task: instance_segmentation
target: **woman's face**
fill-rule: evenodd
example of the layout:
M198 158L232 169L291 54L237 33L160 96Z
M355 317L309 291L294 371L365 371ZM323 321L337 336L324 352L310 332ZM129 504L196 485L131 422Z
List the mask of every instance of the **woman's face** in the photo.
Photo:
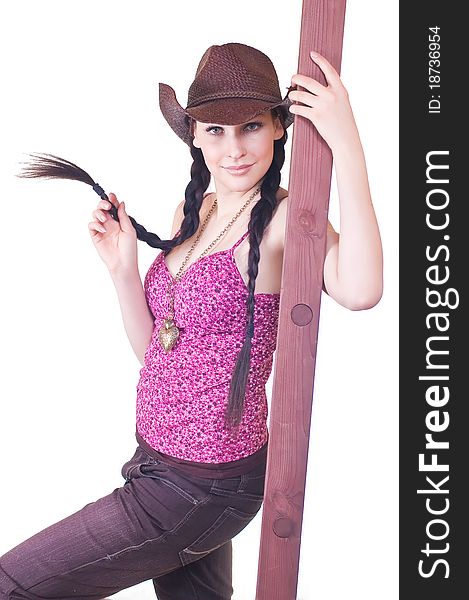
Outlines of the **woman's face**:
M280 139L285 132L278 117L274 118L271 112L267 111L247 122L231 126L195 121L193 145L201 149L207 166L215 180L217 192L245 192L253 188L263 178L270 166L273 158L274 140ZM244 167L240 169L235 167Z

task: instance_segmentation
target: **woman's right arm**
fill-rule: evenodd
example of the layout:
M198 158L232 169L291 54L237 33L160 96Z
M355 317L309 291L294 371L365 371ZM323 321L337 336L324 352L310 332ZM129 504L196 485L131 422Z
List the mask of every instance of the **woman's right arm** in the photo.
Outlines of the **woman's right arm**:
M107 266L118 295L124 326L131 345L139 361L143 365L145 352L150 342L154 326L153 316L147 304L137 261L137 239L135 230L126 212L124 203L119 203L114 194L109 194L109 199L118 209L119 222L113 220L107 211L111 207L109 202L101 200L93 214L94 220L89 223L89 229L92 240L101 258Z
M134 352L142 366L144 363L144 358L145 352L150 342L154 326L154 318L147 304L143 287L138 268L127 272L118 270L110 273L117 292L120 307L125 330Z

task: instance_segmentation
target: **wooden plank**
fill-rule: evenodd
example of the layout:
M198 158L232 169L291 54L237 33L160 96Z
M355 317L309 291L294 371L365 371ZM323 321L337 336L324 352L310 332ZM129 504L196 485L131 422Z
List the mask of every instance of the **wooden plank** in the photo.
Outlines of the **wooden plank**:
M285 247L276 357L275 363L270 418L270 434L265 495L262 520L256 600L296 600L301 536L316 353L332 166L332 152L309 120L296 116L294 125ZM298 72L311 77L326 85L324 75L310 57L309 50L315 50L326 57L340 74L346 0L303 0Z

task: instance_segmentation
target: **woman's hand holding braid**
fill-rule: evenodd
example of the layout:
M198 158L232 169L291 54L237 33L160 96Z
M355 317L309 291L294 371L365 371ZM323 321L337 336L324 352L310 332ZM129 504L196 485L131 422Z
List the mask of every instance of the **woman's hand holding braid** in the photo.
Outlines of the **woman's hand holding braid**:
M115 194L110 193L109 201L101 200L92 214L94 220L88 224L91 238L99 254L111 273L120 272L124 273L137 269L137 239L136 232L126 212L124 203L118 201ZM111 203L117 207L119 222L115 221L107 211L111 208Z

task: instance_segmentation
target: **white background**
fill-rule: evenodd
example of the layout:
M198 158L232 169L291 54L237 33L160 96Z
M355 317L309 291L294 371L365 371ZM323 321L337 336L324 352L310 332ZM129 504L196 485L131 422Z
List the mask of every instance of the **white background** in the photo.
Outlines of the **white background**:
M276 66L283 94L297 68L301 4L300 0L239 0L235 3L181 0L173 3L116 0L71 2L18 0L2 4L0 15L1 88L0 135L1 344L0 465L1 476L0 555L35 532L121 485L120 467L134 452L134 402L140 365L127 342L111 280L90 242L87 225L98 196L81 183L20 180L14 177L26 152L51 152L81 165L108 191L115 191L138 221L164 238L169 237L173 214L189 179L189 149L174 135L159 112L156 87L160 80L173 86L183 107L200 57L210 44L238 41L255 46L269 55ZM398 175L397 134L398 60L397 3L348 0L341 77L348 90L367 159L370 183L385 250L385 293L379 305L369 311L350 312L323 295L298 590L298 600L339 600L346 598L393 600L397 598L398 437L397 430L397 267ZM234 540L234 600L251 600L255 596L260 515ZM155 597L149 581L115 596L122 599ZM156 252L140 243L141 274L145 273ZM339 229L335 179L330 206L330 220ZM285 164L282 185L288 186L289 163Z

